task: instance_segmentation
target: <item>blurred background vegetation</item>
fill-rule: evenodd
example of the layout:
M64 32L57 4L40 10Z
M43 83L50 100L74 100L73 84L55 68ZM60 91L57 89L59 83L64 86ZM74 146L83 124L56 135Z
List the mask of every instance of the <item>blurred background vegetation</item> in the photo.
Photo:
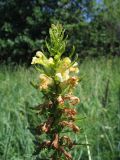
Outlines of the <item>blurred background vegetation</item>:
M5 60L16 62L25 62L30 63L32 57L35 53L35 51L39 50L44 44L44 40L48 35L48 30L52 23L58 21L63 24L69 37L69 44L67 53L69 54L70 49L74 44L76 46L76 50L81 58L85 58L87 56L97 57L103 55L107 56L114 55L120 55L119 51L120 49L120 1L118 0L57 0L0 0L0 61L7 61Z
M76 52L79 56L80 60L80 76L84 78L79 85L75 93L80 97L81 102L77 107L81 120L77 122L81 129L80 135L72 136L82 144L89 143L89 147L85 145L78 146L71 152L74 156L74 160L120 160L120 56L120 0L40 0L0 0L0 82L0 160L34 160L32 154L34 146L32 141L33 137L29 130L29 121L34 121L30 108L42 102L42 96L40 92L33 89L29 82L35 79L39 75L30 67L25 67L30 65L32 57L37 50L41 50L45 44L44 40L49 38L49 28L51 24L59 21L64 27L66 31L65 34L68 35L68 47L65 54L69 56L69 52L73 45L76 47Z

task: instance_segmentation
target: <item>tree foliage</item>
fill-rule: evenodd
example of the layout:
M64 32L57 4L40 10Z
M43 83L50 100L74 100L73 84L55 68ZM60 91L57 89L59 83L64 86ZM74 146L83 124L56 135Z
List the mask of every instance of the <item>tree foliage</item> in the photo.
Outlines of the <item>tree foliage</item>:
M120 9L119 0L112 1L106 0L101 1L101 3L97 3L96 0L58 0L25 0L27 1L19 0L0 0L0 61L9 60L17 62L26 62L30 63L32 57L36 51L44 46L43 40L48 36L48 31L51 24L57 21L63 24L70 38L68 47L67 52L69 55L69 51L72 45L76 45L78 55L83 58L87 56L113 55L119 55L120 43L120 34L119 13Z

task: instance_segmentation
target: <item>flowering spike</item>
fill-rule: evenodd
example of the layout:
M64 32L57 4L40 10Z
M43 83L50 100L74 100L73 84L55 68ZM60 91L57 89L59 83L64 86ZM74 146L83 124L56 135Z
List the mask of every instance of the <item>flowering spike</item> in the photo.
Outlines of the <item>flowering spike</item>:
M40 72L38 84L31 83L34 87L42 92L44 97L44 102L36 107L35 106L36 115L43 117L40 123L35 128L36 133L34 133L37 143L35 143L36 146L35 153L38 154L44 149L48 149L48 157L51 152L49 151L54 150L54 154L50 155L51 159L55 160L63 158L70 160L72 159L72 155L67 152L65 148L71 149L74 145L74 141L70 140L72 139L66 135L60 135L67 132L65 132L66 127L71 130L74 134L80 130L78 126L75 123L76 116L78 111L73 107L80 102L78 97L74 96L73 92L74 88L78 85L79 79L77 75L79 71L77 60L77 55L74 61L71 60L70 57L66 57L62 58L61 55L65 52L66 44L66 38L64 38L64 31L62 25L59 24L55 25L53 24L49 30L50 36L50 43L46 42L46 46L49 52L51 57L46 57L44 53L38 50L36 54L33 58L31 64L34 65L38 72ZM70 56L72 56L75 50L74 46ZM40 140L43 135L45 139L44 141Z

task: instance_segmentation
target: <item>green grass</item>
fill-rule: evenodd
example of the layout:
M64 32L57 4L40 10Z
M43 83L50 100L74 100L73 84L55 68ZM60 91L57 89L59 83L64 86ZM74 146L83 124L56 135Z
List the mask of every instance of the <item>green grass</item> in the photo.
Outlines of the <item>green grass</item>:
M120 157L120 58L116 58L110 59L100 58L102 59L86 59L80 66L80 76L83 78L76 91L76 95L81 99L81 103L77 107L79 114L79 119L77 122L81 129L80 133L76 135L73 135L74 139L79 143L83 145L79 145L74 148L72 152L74 156L74 160L118 160ZM36 105L42 101L41 94L32 87L29 82L32 80L36 79L37 75L32 68L18 67L13 67L1 65L0 68L0 160L33 160L32 155L33 149L33 145L32 141L33 137L29 131L28 116L27 112L29 107ZM84 145L85 143L89 143L91 145Z

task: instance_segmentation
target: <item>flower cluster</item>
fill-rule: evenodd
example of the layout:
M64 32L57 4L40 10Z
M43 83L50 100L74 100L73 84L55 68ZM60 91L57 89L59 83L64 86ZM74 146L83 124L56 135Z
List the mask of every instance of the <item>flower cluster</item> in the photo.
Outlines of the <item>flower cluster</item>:
M52 57L48 58L40 51L38 51L35 57L33 57L31 64L37 64L42 65L44 69L43 70L44 73L40 74L39 78L40 82L39 88L42 90L43 89L49 89L47 88L51 85L54 85L54 81L59 82L61 86L70 86L70 88L74 88L78 83L79 80L77 76L74 75L78 73L79 73L78 62L72 63L69 57L66 57L62 59L58 59L60 60L56 62ZM49 76L50 75L52 76Z
M76 109L73 106L77 105L80 101L78 97L74 96L73 93L74 88L78 85L79 79L77 75L79 72L78 63L75 61L72 62L70 58L66 57L62 58L60 53L62 45L65 45L64 40L59 36L61 36L63 32L62 33L61 25L56 25L58 26L53 25L51 31L50 29L51 38L55 39L56 37L56 41L51 40L51 42L56 43L58 39L60 39L64 42L58 42L57 47L59 43L59 47L56 53L58 52L59 53L54 55L52 54L50 58L46 58L45 54L40 51L37 52L35 56L32 60L31 64L35 65L36 69L40 71L39 80L36 86L43 94L44 96L44 103L39 105L35 109L39 112L36 112L43 116L44 116L45 121L38 125L35 129L35 130L39 137L43 134L47 135L46 136L46 140L42 142L37 142L36 152L38 149L40 153L40 151L45 148L49 149L54 150L54 153L50 156L51 160L56 160L62 158L64 155L64 159L72 159L72 158L71 154L66 151L65 148L71 149L75 144L75 142L71 140L71 138L63 134L62 132L67 130L68 129L72 130L75 133L79 131L79 127L75 124L75 117L77 113ZM55 43L54 45L52 44L51 46L55 46ZM48 47L49 51L51 50ZM53 35L54 37L51 36Z

